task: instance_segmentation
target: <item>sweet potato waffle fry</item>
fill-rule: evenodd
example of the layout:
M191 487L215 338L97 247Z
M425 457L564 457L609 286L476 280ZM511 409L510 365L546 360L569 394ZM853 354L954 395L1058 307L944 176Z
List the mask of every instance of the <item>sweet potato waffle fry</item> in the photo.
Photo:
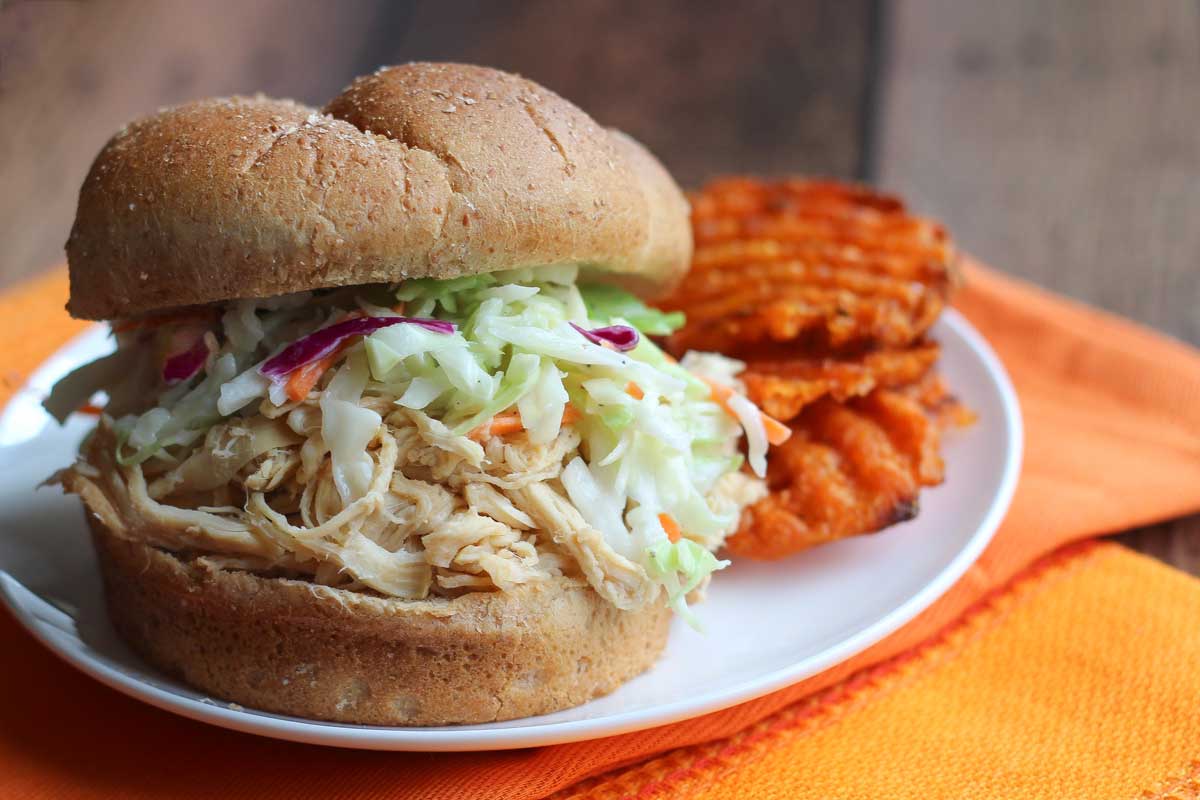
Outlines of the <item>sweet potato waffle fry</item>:
M949 238L938 224L907 214L900 201L853 185L810 181L759 182L747 179L729 179L713 183L692 198L696 250L690 275L661 306L687 311L689 323L671 338L675 350L706 349L739 355L763 343L799 341L832 350L906 346L920 339L939 315L956 280L955 257Z
M740 529L726 544L732 554L765 559L780 558L811 546L880 529L916 516L920 489L942 482L940 435L944 427L969 421L970 415L954 400L933 368L940 348L925 336L945 306L958 279L953 246L941 225L909 214L899 200L859 186L823 181L760 181L735 177L713 183L692 197L696 249L691 272L662 307L686 311L687 324L670 338L668 346L677 356L690 349L714 350L748 362L742 377L748 396L766 413L792 426L794 436L770 455L767 478L771 494L745 512Z
M863 397L843 404L827 397L807 407L793 425L793 436L773 454L767 475L771 494L745 511L740 529L725 543L731 554L760 559L778 559L818 544L877 530L917 516L919 489L942 482L943 464L940 454L940 423L921 396L900 390L878 389Z
M797 357L750 362L741 377L751 400L769 415L785 422L796 418L806 406L826 395L839 403L865 395L877 388L896 388L917 382L928 372L938 358L940 349L936 343L924 342L912 347L898 350L881 350L868 353L859 358Z

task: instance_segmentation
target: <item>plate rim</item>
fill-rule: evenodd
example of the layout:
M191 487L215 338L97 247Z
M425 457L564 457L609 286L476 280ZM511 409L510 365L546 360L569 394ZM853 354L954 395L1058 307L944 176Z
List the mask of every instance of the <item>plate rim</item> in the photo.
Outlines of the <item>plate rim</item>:
M1024 426L1016 393L1004 366L984 337L956 309L947 309L939 319L964 343L983 368L1001 405L1006 446L999 485L979 525L963 546L937 574L908 599L868 625L817 654L780 669L683 700L586 719L559 721L512 728L429 728L365 726L288 717L226 704L216 700L197 700L150 684L111 665L102 657L88 656L84 649L62 645L34 616L22 594L44 601L0 569L0 597L24 629L57 656L95 680L130 697L187 718L246 733L311 744L360 749L403 751L471 751L513 749L598 739L671 724L728 708L757 698L816 675L855 656L902 627L944 595L979 557L1002 522L1015 493L1024 449ZM33 373L18 393L33 385L62 351L97 333L91 327L64 344Z

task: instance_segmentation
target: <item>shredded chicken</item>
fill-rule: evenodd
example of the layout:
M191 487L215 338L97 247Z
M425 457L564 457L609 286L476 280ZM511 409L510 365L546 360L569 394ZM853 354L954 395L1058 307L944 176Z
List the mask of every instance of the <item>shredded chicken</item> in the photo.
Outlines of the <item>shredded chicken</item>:
M117 351L73 372L57 384L46 405L60 420L101 391L109 398L97 429L75 465L57 476L113 532L211 565L404 599L498 591L559 579L589 586L621 610L663 601L684 614L683 595L726 563L715 555L743 511L765 488L747 472L716 478L736 466L742 433L748 459L759 475L767 444L764 422L744 397L720 399L742 364L713 354L699 358L721 386L712 392L659 361L662 353L623 319L639 316L660 333L678 323L619 290L575 285L576 268L557 266L475 277L443 285L426 281L348 287L174 311L116 322ZM192 372L181 379L181 355Z
M257 414L216 424L184 460L156 459L141 465L120 466L114 459L114 433L104 420L76 465L58 476L65 487L84 496L111 529L168 549L193 553L215 565L301 577L320 583L405 598L508 588L566 575L580 578L620 609L636 609L654 600L659 590L642 567L615 551L600 532L588 525L557 482L564 465L579 454L580 437L567 425L553 442L535 446L523 435L485 438L482 442L459 436L421 412L397 407L392 398L368 396L361 402L382 420L367 450L372 467L366 492L349 501L335 482L332 455L322 438L322 408L317 394L279 408L265 401ZM720 480L709 499L715 510L739 510L765 492L761 481L737 472Z
M644 569L615 552L598 531L586 524L579 512L568 499L545 483L532 483L522 488L513 490L510 495L517 504L525 507L541 529L545 531L573 557L594 589L618 608L629 610L641 607L653 598L656 588L648 579Z

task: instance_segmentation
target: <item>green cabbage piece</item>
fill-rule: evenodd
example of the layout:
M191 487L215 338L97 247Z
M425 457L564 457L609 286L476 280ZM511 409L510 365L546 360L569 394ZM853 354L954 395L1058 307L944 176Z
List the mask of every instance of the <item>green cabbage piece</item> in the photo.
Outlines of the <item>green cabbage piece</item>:
M686 606L686 595L698 586L708 575L729 565L729 560L720 560L711 552L690 539L682 538L676 542L662 541L648 548L647 570L651 577L663 583L667 587L669 605L694 628L700 629L700 621Z
M684 312L664 312L647 306L635 296L617 287L605 284L589 284L578 287L591 318L599 320L610 320L623 319L643 333L651 335L668 335L686 324Z

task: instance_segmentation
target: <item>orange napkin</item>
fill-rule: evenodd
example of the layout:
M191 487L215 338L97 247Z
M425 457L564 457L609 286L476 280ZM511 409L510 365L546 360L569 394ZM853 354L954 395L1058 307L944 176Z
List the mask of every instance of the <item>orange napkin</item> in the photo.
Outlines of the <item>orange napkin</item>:
M509 752L430 755L342 751L271 741L193 723L129 700L81 676L33 643L7 615L0 615L0 795L7 798L200 797L454 798L625 797L1134 797L1200 797L1200 582L1114 545L1071 542L1200 510L1200 356L1187 346L973 265L957 305L995 346L1017 385L1028 431L1025 462L1014 505L991 547L948 594L908 626L846 664L769 696L686 722L597 741ZM61 312L67 285L61 271L0 296L0 339L7 354L1 401L32 367L82 326Z

